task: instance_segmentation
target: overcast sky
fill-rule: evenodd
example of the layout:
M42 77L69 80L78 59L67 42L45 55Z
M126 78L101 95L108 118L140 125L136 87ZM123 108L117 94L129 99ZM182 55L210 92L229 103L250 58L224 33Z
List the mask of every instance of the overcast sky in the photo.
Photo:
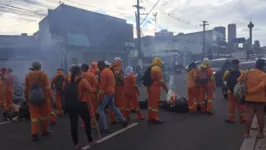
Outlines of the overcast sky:
M161 0L142 25L142 31L143 35L153 35L156 26L157 30L166 29L173 32L176 34L182 32L186 33L200 31L202 30L202 27L198 25L204 20L208 21L210 25L206 29L211 29L216 26L223 26L227 27L227 24L236 23L237 27L237 37L244 37L248 38L249 35L247 25L252 18L254 25L253 40L260 40L261 45L266 45L266 0ZM38 23L47 13L47 8L53 9L59 5L59 0L0 0L0 34L16 34L25 33L32 34L38 30ZM106 14L126 19L130 23L135 24L135 10L132 6L136 4L136 0L60 0L65 3L65 4ZM147 13L158 0L142 0L141 5L146 8L140 12ZM157 19L157 24L154 23L152 14L158 12Z

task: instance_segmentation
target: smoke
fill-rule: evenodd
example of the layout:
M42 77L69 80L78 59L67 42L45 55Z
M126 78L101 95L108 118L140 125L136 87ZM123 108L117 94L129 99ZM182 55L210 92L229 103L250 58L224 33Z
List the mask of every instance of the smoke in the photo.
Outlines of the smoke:
M169 101L171 96L173 95L175 91L174 84L174 79L173 75L169 75L169 79L168 84L169 90L166 96L166 100Z

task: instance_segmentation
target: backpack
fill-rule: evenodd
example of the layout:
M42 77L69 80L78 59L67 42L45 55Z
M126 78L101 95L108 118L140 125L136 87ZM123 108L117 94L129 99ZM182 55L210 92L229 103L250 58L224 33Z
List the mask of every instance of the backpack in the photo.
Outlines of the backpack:
M78 86L82 78L79 78L78 80L72 83L70 83L66 82L66 85L63 92L65 109L66 111L78 109L79 104L80 100L82 97L79 99L78 94ZM82 95L83 97L83 94Z
M45 100L45 96L43 90L43 89L38 83L34 83L30 91L29 98L29 103L33 105L39 105L39 106L43 104Z
M232 93L234 90L234 88L237 83L237 80L241 74L242 73L238 70L229 70L229 75L227 76L226 85L227 83L227 87Z
M55 87L57 91L61 91L63 86L63 84L65 79L64 79L63 75L59 75L56 79L55 83Z
M204 85L208 84L209 76L207 69L201 69L198 73L198 82L200 85Z
M153 82L151 76L151 67L148 67L146 71L144 72L141 80L143 81L143 85L147 87L151 85Z
M237 100L238 100L243 104L245 100L245 99L246 84L245 83L247 79L248 73L250 69L245 73L243 82L238 82L235 86L233 90L233 93Z

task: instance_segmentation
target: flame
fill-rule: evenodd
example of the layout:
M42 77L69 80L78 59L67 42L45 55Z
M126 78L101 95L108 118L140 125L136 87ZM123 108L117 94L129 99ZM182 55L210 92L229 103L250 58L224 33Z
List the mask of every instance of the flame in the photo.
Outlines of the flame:
M175 101L177 97L176 93L174 92L172 92L172 95L171 95L169 100L168 101L169 104L173 104Z

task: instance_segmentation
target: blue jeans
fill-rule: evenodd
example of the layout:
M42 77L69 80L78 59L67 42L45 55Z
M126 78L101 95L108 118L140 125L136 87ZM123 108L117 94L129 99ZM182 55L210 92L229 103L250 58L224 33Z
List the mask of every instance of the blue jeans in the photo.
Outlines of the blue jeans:
M124 121L126 120L119 110L116 108L114 100L114 94L109 94L104 96L102 101L101 102L98 107L98 111L100 116L100 123L103 128L104 129L108 129L108 126L105 113L104 111L107 105L109 109L113 109L112 110L119 121Z

